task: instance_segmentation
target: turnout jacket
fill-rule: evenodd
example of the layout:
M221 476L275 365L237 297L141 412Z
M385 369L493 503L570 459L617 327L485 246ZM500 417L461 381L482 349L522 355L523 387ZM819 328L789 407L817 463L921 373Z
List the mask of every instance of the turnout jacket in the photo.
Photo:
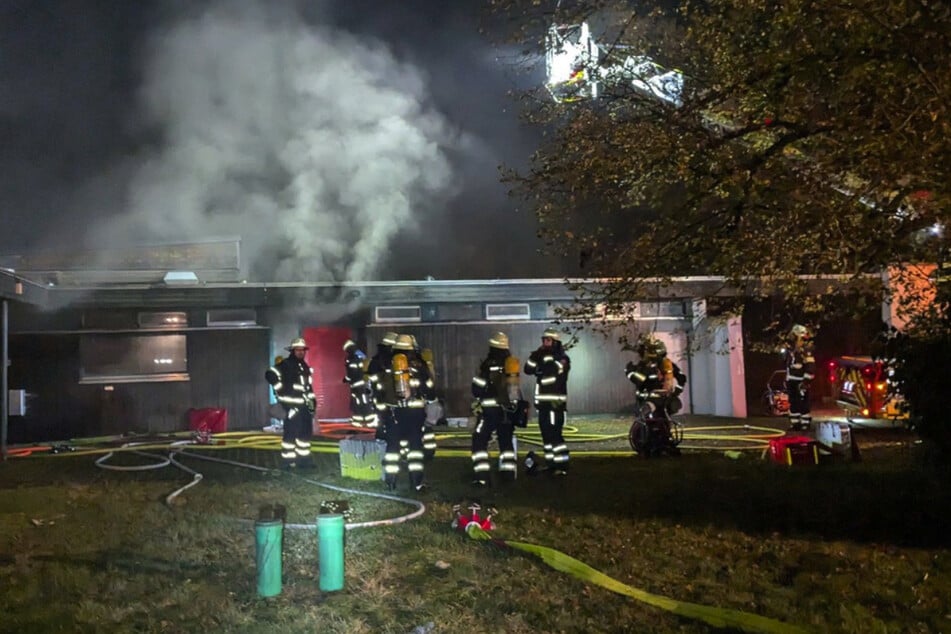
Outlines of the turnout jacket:
M373 390L377 410L384 410L388 407L415 408L424 408L427 402L435 399L434 383L427 365L414 351L395 350L388 346L380 345L377 354L372 358L368 368L368 374ZM409 385L411 392L410 398L399 399L395 391L392 363L393 357L400 352L407 357L409 368Z
M567 381L570 368L570 359L565 353L560 341L554 341L551 348L540 347L531 353L523 368L524 374L536 377L534 396L535 404L565 405L567 401Z
M793 381L800 382L809 382L814 378L815 366L812 344L808 342L798 345L790 345L785 352L786 378L787 382Z
M352 393L360 393L368 390L368 384L364 373L363 364L365 354L353 345L347 352L345 362L345 375L343 381L348 384Z
M686 376L681 370L677 364L665 357L659 361L650 361L643 359L637 363L629 362L626 367L626 374L637 390L639 396L646 398L663 394L668 394L672 396L677 396L682 392L687 380Z
M483 408L492 407L501 407L514 408L517 403L512 403L507 391L506 378L504 372L505 361L510 355L510 351L506 349L490 348L489 354L481 363L477 375L472 378L472 396L477 398Z
M285 359L279 365L270 367L265 373L266 380L273 387L278 401L288 409L300 406L305 406L312 409L315 399L312 386L312 371L306 362L298 359L292 355Z

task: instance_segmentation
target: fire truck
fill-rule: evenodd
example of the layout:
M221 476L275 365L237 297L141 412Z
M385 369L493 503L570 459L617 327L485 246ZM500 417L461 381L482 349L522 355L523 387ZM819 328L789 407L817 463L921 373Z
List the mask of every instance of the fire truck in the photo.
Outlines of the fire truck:
M881 419L895 421L906 420L908 416L906 405L902 397L891 380L891 371L886 363L868 356L842 356L828 362L828 378L836 404L845 409L847 418Z

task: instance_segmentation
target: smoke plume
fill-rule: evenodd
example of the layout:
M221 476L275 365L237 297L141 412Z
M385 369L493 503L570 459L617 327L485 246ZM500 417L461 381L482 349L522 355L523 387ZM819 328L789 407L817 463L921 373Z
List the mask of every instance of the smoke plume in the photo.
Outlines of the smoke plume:
M241 236L243 264L253 278L283 281L374 280L392 238L432 212L451 194L451 169L446 154L459 140L444 118L430 107L425 79L417 69L396 59L381 43L303 21L287 3L260 1L219 2L173 21L153 35L145 59L143 82L136 101L146 124L157 140L133 158L126 189L126 211L94 228L95 242L117 244L146 241L187 241L210 237Z

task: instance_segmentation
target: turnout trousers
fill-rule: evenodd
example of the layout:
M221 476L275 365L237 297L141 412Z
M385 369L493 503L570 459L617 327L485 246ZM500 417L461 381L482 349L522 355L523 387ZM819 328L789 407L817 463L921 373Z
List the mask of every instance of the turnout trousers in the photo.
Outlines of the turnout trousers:
M514 425L509 421L503 408L490 406L484 408L472 435L471 456L475 482L488 483L491 465L489 460L488 445L494 433L497 438L500 452L498 469L500 473L514 478L517 468L517 459L514 447Z
M306 407L300 406L285 407L285 415L281 448L281 454L285 467L291 467L300 465L309 466L311 458L311 439L313 431L313 415Z
M559 473L567 473L570 457L568 448L563 436L563 432L566 416L566 407L562 404L540 401L535 404L538 412L539 427L542 436L546 465L549 470Z

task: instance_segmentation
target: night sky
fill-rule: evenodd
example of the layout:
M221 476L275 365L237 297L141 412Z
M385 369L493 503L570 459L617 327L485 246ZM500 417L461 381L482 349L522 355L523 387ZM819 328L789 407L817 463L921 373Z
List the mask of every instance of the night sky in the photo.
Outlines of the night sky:
M0 3L0 195L5 229L0 235L0 254L61 247L103 247L240 237L249 277L261 281L557 277L564 272L555 262L539 256L534 217L518 208L498 180L498 165L524 166L537 142L537 133L519 123L517 104L507 93L542 79L515 72L512 51L491 46L479 33L481 1L440 0L319 2L258 0L97 2L23 0Z

